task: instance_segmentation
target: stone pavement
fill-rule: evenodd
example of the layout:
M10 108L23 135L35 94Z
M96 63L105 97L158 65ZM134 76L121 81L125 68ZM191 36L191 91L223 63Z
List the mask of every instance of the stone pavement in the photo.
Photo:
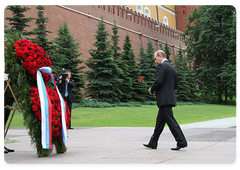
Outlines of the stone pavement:
M15 153L9 153L4 155L6 163L13 164L231 164L235 162L236 158L236 127L236 119L235 124L231 123L228 128L221 128L221 124L212 128L209 126L206 128L187 125L183 125L181 126L188 142L188 147L180 150L181 151L173 151L169 148L175 147L176 143L167 126L160 137L158 148L154 150L146 148L141 144L148 143L150 137L153 132L154 127L84 127L74 128L74 130L68 130L68 137L66 145L68 148L67 152L63 154L56 154L55 150L50 156L43 158L38 158L36 154L36 150L31 146L30 139L25 128L12 128L9 130L7 138L19 141L15 143L6 144L7 147L15 149ZM225 119L225 122L230 120Z
M235 127L236 125L236 117L228 117L230 118L218 119L212 120L201 122L193 123L182 125L181 126L181 127L186 128L224 128Z

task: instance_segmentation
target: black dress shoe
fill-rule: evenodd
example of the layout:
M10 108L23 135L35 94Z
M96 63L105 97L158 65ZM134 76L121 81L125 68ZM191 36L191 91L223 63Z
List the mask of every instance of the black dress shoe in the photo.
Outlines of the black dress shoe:
M69 127L69 129L75 129L73 127Z
M5 154L9 152L2 147L2 154Z
M171 150L175 150L176 151L182 149L180 148L184 148L188 146L178 146L174 148L171 148Z
M8 152L14 152L14 150L12 149L10 149L4 146L4 150L6 150Z
M144 144L142 145L148 148L155 149L158 147L156 146L154 146L147 144Z

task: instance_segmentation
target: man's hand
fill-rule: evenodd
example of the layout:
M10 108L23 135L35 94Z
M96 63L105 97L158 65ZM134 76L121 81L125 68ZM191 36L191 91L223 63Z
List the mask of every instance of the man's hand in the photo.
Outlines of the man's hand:
M59 78L59 83L62 83L62 76L59 76L58 80Z
M151 88L151 86L148 90L149 94L152 95Z

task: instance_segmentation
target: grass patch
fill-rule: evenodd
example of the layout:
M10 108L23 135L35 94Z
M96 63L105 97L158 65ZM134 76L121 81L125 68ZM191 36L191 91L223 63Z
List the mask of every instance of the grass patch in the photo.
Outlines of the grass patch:
M79 107L72 110L72 126L75 127L154 127L158 110L157 106L151 105L143 105L140 107L125 107L121 106L102 108ZM174 115L179 124L184 124L204 121L223 118L232 117L236 117L236 106L207 104L202 105L180 105L173 108ZM23 122L23 116L19 113L15 113L11 127L24 127Z
M236 106L228 105L218 105L210 104L206 104L204 105L189 105L179 106L173 109L174 115L179 124L184 124L198 122L211 120L224 118L231 117L235 117L236 115Z
M4 143L5 144L15 143L20 142L20 141L13 139L5 138Z

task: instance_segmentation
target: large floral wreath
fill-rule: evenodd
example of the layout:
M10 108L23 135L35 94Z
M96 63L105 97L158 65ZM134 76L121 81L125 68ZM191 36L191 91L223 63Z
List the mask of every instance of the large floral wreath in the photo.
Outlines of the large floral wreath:
M38 70L42 67L51 67L51 61L49 57L43 49L36 44L28 40L24 39L19 39L21 34L12 33L10 32L6 37L7 41L5 41L5 66L6 72L10 74L14 90L15 90L20 101L21 106L24 113L24 123L29 130L29 135L30 135L33 146L37 148L37 154L39 157L48 156L52 151L52 149L43 149L41 141L41 119L42 117L40 99L39 93L36 81L37 79L36 75ZM51 141L55 146L57 153L64 153L67 149L63 141L62 118L62 113L61 109L60 98L57 92L51 88L51 82L49 87L45 87L51 103L51 115L50 124L52 131L52 137ZM64 101L66 108L66 118L65 116L66 127L68 128L70 120L70 114L69 110L65 101ZM43 80L46 86L50 79L50 75L46 73L41 71ZM18 66L21 64L22 68Z

